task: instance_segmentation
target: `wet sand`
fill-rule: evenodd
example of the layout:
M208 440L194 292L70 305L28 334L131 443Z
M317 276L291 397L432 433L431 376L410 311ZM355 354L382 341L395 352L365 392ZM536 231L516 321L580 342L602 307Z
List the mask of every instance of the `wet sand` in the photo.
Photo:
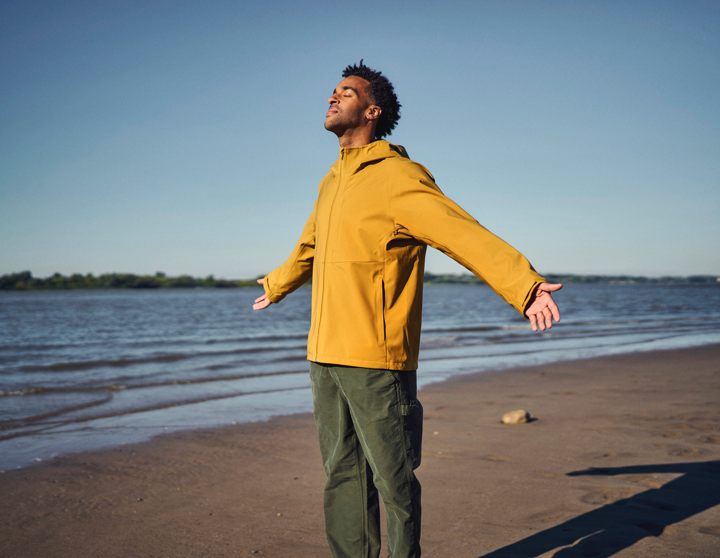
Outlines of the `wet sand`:
M425 411L423 462L417 473L423 485L423 556L432 557L686 557L720 557L720 345L681 350L613 356L462 377L423 389L420 395ZM0 557L222 557L261 556L307 558L330 557L324 538L322 507L323 474L312 416L299 415L258 423L165 435L143 444L68 456L0 476ZM528 410L538 420L514 426L500 424L503 413L518 409Z

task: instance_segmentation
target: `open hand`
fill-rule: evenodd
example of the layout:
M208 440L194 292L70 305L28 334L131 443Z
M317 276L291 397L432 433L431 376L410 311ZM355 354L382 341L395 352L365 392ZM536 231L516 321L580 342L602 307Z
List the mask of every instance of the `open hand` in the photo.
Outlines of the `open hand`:
M260 298L255 299L255 303L253 306L253 310L261 310L267 308L272 302L268 298L266 294L263 294ZM258 284L263 285L264 283L264 279L257 279Z
M552 327L552 320L560 322L560 312L550 293L560 290L563 284L554 284L542 283L535 289L525 313L530 320L533 331L538 331L538 328L543 331Z

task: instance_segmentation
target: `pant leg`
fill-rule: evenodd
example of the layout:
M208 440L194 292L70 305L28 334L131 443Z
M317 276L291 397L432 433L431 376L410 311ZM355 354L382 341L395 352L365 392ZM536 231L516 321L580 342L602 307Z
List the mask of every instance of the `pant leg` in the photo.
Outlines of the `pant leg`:
M321 453L327 478L324 493L324 504L327 539L334 558L377 558L380 553L380 521L378 492L373 481L373 475L358 439L345 397L337 385L328 367L312 363L310 373L312 384L315 417L319 436Z
M420 464L422 428L422 408L416 397L416 372L399 372L338 366L329 366L328 370L347 406L347 413L353 425L354 433L372 472L373 480L383 498L387 516L389 557L394 558L419 558L420 549L421 487L413 471Z

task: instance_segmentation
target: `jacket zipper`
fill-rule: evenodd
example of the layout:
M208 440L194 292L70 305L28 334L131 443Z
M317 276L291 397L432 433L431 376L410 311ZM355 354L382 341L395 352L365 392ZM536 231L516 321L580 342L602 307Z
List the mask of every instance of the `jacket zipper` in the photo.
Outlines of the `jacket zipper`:
M329 211L328 228L324 245L322 279L322 292L320 296L315 332L316 336L315 355L315 362L319 361L318 351L319 343L319 334L322 312L324 303L325 281L325 272L327 264L327 255L328 241L331 236L331 226L333 215L333 211L336 199L341 188L344 175L344 158L345 152L343 148L341 152L341 164L340 175L338 181L338 185L334 194Z

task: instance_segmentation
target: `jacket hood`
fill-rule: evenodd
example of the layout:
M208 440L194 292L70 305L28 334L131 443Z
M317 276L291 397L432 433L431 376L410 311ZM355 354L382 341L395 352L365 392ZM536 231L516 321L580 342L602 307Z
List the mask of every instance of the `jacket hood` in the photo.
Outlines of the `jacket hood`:
M333 174L339 174L342 167L344 173L353 174L368 164L372 164L388 158L400 157L409 159L407 152L403 146L392 144L384 140L378 140L360 147L341 147L338 160L331 168Z

